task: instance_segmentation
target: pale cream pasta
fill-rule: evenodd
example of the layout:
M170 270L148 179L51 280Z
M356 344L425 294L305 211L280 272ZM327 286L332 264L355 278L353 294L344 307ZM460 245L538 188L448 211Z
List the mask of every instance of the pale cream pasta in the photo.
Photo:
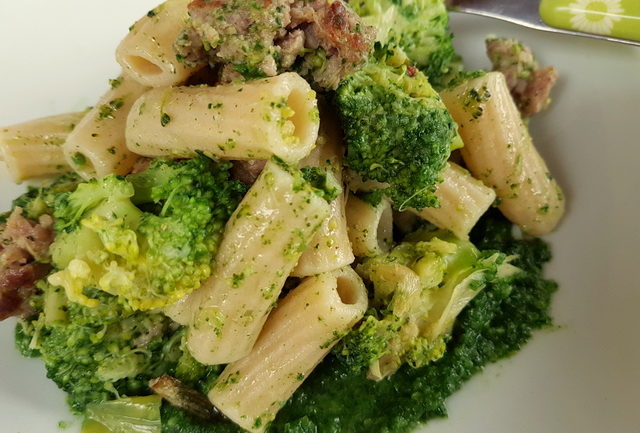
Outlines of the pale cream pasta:
M363 317L368 305L366 288L358 275L349 266L339 270L307 278L283 299L269 317L252 351L245 357L227 366L209 393L210 401L229 418L245 429L254 432L263 432L278 411L337 342Z
M221 159L269 159L273 154L289 162L296 162L309 154L318 136L319 118L315 93L304 79L295 73L286 73L278 76L241 84L222 85L214 87L172 87L153 89L138 100L132 109L127 124L126 138L128 148L133 152L148 156L192 157L198 150Z
M424 208L420 210L410 209L410 211L440 228L450 231L460 239L467 239L469 233L479 219L495 201L496 195L494 191L475 178L465 169L454 163L448 163L441 175L444 181L438 185L435 194L441 206L437 208Z
M343 267L352 263L355 259L348 235L345 205L345 193L340 193L331 203L331 212L329 216L323 223L318 232L300 258L298 263L291 274L298 277L314 275ZM310 155L300 162L300 166L319 167L331 172L340 183L342 179L342 144L340 134L337 125L337 119L323 112L323 119L329 117L328 121L321 121L319 136L317 143Z
M14 182L21 182L29 179L57 175L71 170L66 160L62 147L67 137L73 130L83 116L84 112L78 112L51 116L33 120L10 126L0 128L0 160L4 161L10 175Z
M348 231L348 235L352 246L353 252L357 257L369 257L382 254L388 251L392 243L393 216L391 204L388 200L383 198L380 203L376 206L364 201L352 194L347 197L346 212Z
M125 75L111 81L111 89L104 94L96 106L89 110L75 128L68 136L63 146L65 157L70 166L85 179L98 178L111 174L125 175L129 173L140 156L127 149L125 142L125 129L127 117L134 102L148 89Z
M178 308L191 311L191 317L187 340L188 349L197 360L205 364L221 364L234 361L248 354L257 338L269 312L277 300L286 279L311 240L330 211L329 204L315 193L302 179L270 159L259 177L243 199L227 224L211 277ZM173 312L173 316L180 317L181 312Z
M157 87L174 85L182 83L200 68L188 66L178 60L174 48L174 43L184 28L188 17L187 6L191 0L168 0L150 11L133 25L127 35L121 42L116 51L116 59L127 74L144 86Z
M544 161L534 146L530 135L510 94L503 73L491 72L483 76L469 81L453 89L442 93L442 99L455 120L460 126L459 131L465 144L461 151L466 164L473 175L495 190L500 203L499 208L508 219L522 227L527 232L536 236L543 235L553 230L564 213L564 195Z

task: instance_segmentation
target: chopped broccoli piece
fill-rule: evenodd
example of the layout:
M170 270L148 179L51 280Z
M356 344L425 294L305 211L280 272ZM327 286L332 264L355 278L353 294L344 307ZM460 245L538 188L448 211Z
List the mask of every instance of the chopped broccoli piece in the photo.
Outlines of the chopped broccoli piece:
M392 374L403 364L407 363L416 369L442 357L455 319L462 309L490 282L516 269L506 263L504 254L491 252L482 255L470 242L457 239L445 232L424 230L413 234L386 254L365 260L357 269L362 276L373 283L373 308L361 325L347 337L339 354L347 357L347 363L356 368L369 367L369 377L378 380Z
M60 176L54 180L37 187L35 186L29 186L27 192L15 199L12 204L12 209L19 207L23 209L23 216L36 221L42 214L53 214L53 208L57 196L63 193L73 191L82 180L79 176L74 173L68 173ZM2 215L8 216L11 212L8 212Z
M147 310L166 306L195 289L210 275L211 263L217 249L226 222L244 194L246 187L240 182L229 180L230 163L217 163L203 155L186 161L155 160L146 171L124 178L111 175L102 179L80 184L75 192L60 195L55 204L56 227L59 233L51 247L53 262L58 270L48 278L52 284L63 287L71 301L95 308L98 301L85 295L86 288L95 287L123 298L135 309Z
M343 192L341 184L327 169L316 167L302 167L300 170L304 179L311 184L319 196L324 197L329 203L337 197Z
M438 95L421 72L402 63L394 65L398 60L383 48L378 47L378 54L366 67L351 76L338 88L336 100L344 131L347 149L345 164L365 180L374 180L387 185L383 192L392 200L395 209L435 207L439 204L434 192L442 171L452 149L456 145L457 127Z
M460 57L456 54L452 42L453 36L450 31L448 14L443 0L353 0L349 3L363 19L364 23L372 26L377 29L377 41L384 45L395 46L403 50L414 65L421 69L427 76L431 84L438 89L446 87L446 83L461 69Z
M98 306L93 309L65 299L64 308L66 315L60 320L52 320L41 310L39 316L29 321L18 322L15 333L21 337L17 341L24 355L42 358L47 370L47 376L68 394L68 403L74 412L83 412L87 404L113 399L121 395L144 395L150 393L146 381L164 373L173 371L182 354L180 347L183 331L161 313L155 312L136 312L118 298L94 289L86 291L94 298L99 300Z

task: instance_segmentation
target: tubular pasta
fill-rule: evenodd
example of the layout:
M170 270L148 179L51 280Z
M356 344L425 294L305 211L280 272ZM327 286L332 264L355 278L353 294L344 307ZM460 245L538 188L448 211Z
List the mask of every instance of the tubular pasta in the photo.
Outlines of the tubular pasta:
M339 270L307 278L295 289L284 298L269 317L255 346L247 356L227 366L210 392L209 397L212 403L228 417L243 428L253 432L263 432L280 408L344 334L362 318L367 307L367 291L360 277L349 266Z
M85 113L79 112L52 116L34 120L6 127L0 129L0 159L5 161L8 171L14 182L21 182L28 179L57 175L71 170L62 151L62 146L68 136L82 118Z
M289 162L296 162L309 154L318 136L319 119L315 94L305 80L295 73L286 73L275 77L254 81L249 83L211 87L182 87L153 89L138 100L131 111L127 124L127 145L131 151L147 156L192 157L199 151L223 159L269 159L273 154Z
M170 86L182 83L201 67L188 67L177 59L174 48L174 43L183 29L188 18L187 6L190 0L170 0L164 2L137 21L131 28L127 35L118 46L116 52L116 59L123 68L125 72L142 85L152 87Z
M299 260L292 273L293 276L300 277L314 275L343 267L352 263L355 258L352 251L347 229L345 209L345 194L340 194L331 204L331 212L328 218L324 220L318 232ZM336 126L337 119L330 117L328 121L322 121L320 125L320 131L316 148L299 165L304 166L321 167L331 171L340 183L342 179L342 150L339 131ZM326 117L324 111L321 116Z
M68 136L63 147L66 160L73 169L85 179L96 177L100 178L109 174L127 175L140 156L128 150L125 144L125 128L127 116L133 104L147 89L128 77L122 76L112 82L112 88L103 96L95 107L88 111L72 132Z
M171 316L189 317L185 310L191 311L191 317L187 340L188 349L197 360L205 364L221 364L234 361L248 354L255 342L270 311L277 299L286 279L322 222L329 215L329 204L315 193L307 184L300 184L300 177L292 174L271 159L259 177L243 199L227 224L211 277L178 308Z
M553 230L564 213L564 196L559 186L550 173L544 161L534 146L531 137L509 92L503 75L498 72L490 72L483 76L469 81L453 89L442 93L442 99L455 120L460 126L459 131L465 144L461 151L466 164L473 175L495 190L500 202L499 208L506 217L532 235L541 236Z
M466 170L454 163L448 163L441 174L444 182L438 184L435 194L438 198L440 203L440 208L424 208L420 211L411 208L410 211L440 228L450 231L460 239L467 239L470 231L495 200L496 195L494 191L475 178Z
M353 251L356 257L369 257L381 254L388 251L392 240L393 219L391 205L389 201L384 199L375 207L352 194L347 197L346 212L349 240L350 239Z

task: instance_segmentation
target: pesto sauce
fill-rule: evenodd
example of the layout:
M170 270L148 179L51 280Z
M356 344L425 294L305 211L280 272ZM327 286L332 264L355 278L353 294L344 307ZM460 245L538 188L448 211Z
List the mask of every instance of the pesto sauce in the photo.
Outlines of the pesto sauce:
M542 278L542 265L550 259L549 249L542 240L515 240L511 234L511 225L494 209L474 229L470 238L481 250L498 249L509 254L517 254L521 257L512 263L524 270L509 283L505 282L485 288L459 316L445 356L433 364L417 369L404 367L388 379L377 382L366 379L364 371L355 371L340 359L331 355L318 366L279 413L268 432L278 433L406 433L430 419L447 415L445 400L485 365L513 355L530 339L532 331L552 325L548 314L551 298L557 287L556 283ZM192 419L177 409L165 404L162 411L163 433L239 433L243 430L231 423L206 424Z

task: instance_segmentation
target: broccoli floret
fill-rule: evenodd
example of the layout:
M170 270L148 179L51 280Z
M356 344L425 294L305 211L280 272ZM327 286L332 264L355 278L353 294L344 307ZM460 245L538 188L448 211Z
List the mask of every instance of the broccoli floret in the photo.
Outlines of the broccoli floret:
M127 304L116 297L91 288L88 293L91 297L100 301L97 307L91 308L66 300L64 307L66 313L61 320L52 320L46 313L46 306L35 319L18 323L15 334L20 336L18 342L23 354L28 356L39 357L44 361L48 377L68 394L68 402L73 411L82 412L87 404L113 399L121 395L149 395L147 380L174 370L182 354L180 347L183 330L159 312L135 312Z
M146 171L124 178L111 175L102 179L80 184L74 192L59 196L55 205L56 227L59 233L51 247L53 262L58 270L48 278L52 284L63 287L71 300L94 308L99 303L84 294L87 287L95 287L123 298L135 309L147 310L166 306L198 287L210 274L212 260L217 250L225 224L247 189L242 183L228 179L231 163L217 163L203 155L186 161L155 160Z
M56 198L63 193L73 191L82 180L79 176L74 173L67 173L56 178L39 186L29 186L27 192L15 199L12 204L12 210L18 207L23 208L23 216L36 221L42 214L53 214L53 209ZM5 214L0 215L0 219L8 217L10 211Z
M439 204L434 194L442 170L452 150L457 144L457 127L441 100L422 73L414 68L407 66L384 48L378 47L378 54L365 68L354 74L339 87L336 100L344 131L347 150L345 164L365 180L374 180L385 184L384 192L392 201L396 209L435 207Z
M445 352L447 342L456 317L467 303L488 283L516 269L506 263L505 254L492 252L482 253L469 242L457 239L446 232L424 230L412 234L403 242L386 254L366 260L356 268L362 276L373 284L372 310L358 327L348 335L337 354L355 369L369 367L369 377L378 380L395 372L405 362L416 369L441 358Z
M401 48L412 62L426 74L431 84L438 89L444 88L451 77L461 70L461 63L460 58L455 52L452 42L453 37L449 28L449 17L443 0L353 0L349 3L359 15L363 18L363 22L377 29L377 36L376 40L384 45L396 46Z

